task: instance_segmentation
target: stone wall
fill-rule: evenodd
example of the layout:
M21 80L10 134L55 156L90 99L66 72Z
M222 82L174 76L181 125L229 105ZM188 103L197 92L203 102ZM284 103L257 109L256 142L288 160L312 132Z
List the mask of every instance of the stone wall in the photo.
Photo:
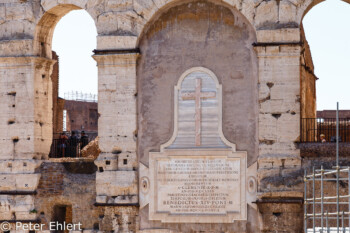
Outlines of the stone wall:
M314 73L314 67L311 54L310 48L305 36L305 33L303 27L301 27L301 40L302 44L301 59L301 72L300 76L301 80L300 84L301 86L301 118L316 118L316 83L317 79L318 79Z
M84 175L86 184L82 185L71 180L74 175L68 175L57 165L57 170L64 175L64 192L51 197L68 202L66 194L73 194L72 215L85 222L90 230L98 222L102 231L133 232L141 229L145 232L165 232L222 231L219 225L149 224L145 212L138 213L138 162L148 163L145 154L150 149L158 150L159 144L168 140L172 130L171 93L179 75L191 66L206 66L217 75L224 88L223 128L225 136L231 141L237 143L237 148L248 150L249 164L258 161L259 214L250 218L258 221L239 221L222 226L228 232L300 232L300 204L290 202L302 198L303 192L299 181L302 162L299 149L296 144L300 135L300 117L314 115L314 81L308 47L303 37L301 23L303 16L315 5L322 1L312 0L281 1L225 0L205 0L193 11L198 1L188 0L156 0L152 1L70 0L61 1L51 0L15 0L0 2L0 101L2 110L0 116L0 195L1 205L0 220L20 219L35 221L37 215L29 212L40 200L49 203L50 197L41 197L34 201L41 174L46 172L38 168L42 162L47 163L53 130L53 86L50 76L55 62L52 58L51 44L55 25L66 13L78 9L85 9L94 20L98 31L97 44L94 57L98 64L99 88L98 125L100 154L95 163L98 168L94 185L92 175ZM89 201L90 211L79 198L85 194ZM73 202L85 207L83 214L75 208ZM186 30L191 40L181 41ZM89 222L82 216L86 212L94 221ZM275 199L286 202L279 205L273 204ZM288 222L291 217L296 219L295 225ZM52 210L45 206L44 216ZM201 11L210 5L211 11ZM90 193L80 193L79 187ZM92 206L94 195L97 207ZM256 212L248 210L250 216ZM61 179L59 173L54 179ZM176 54L188 54L183 57ZM212 30L208 31L208 24Z
M331 118L335 119L336 117L336 111L334 110L323 110L321 111L317 111L317 117L320 118ZM350 111L348 110L339 110L339 118L350 118Z
M148 151L160 151L160 145L168 141L173 134L174 104L174 87L183 73L193 67L204 67L212 71L218 78L223 87L223 132L226 138L237 145L239 151L248 151L248 164L256 162L258 152L257 129L258 120L257 85L257 60L256 55L251 45L256 41L255 33L246 20L238 11L231 10L226 7L203 1L196 1L171 8L154 21L140 41L141 54L137 65L138 87L138 110L139 114L138 131L138 158L143 164L148 165ZM179 224L169 224L165 226L156 222L147 222L148 217L144 210L142 214L141 229L160 227L177 230L185 227ZM211 224L208 228L215 232L219 229L238 229L243 232L246 227L241 228L235 224L219 225ZM186 224L185 231L199 231L203 228L195 224ZM249 222L257 221L253 217Z
M139 121L138 136L139 142L138 153L141 163L148 164L148 158L147 151L153 150L159 150L160 145L168 141L173 134L174 102L174 87L183 73L193 67L204 67L212 71L218 78L223 87L223 133L228 140L237 144L238 150L248 151L249 163L255 163L257 156L257 122L258 118L257 93L257 60L256 55L251 45L256 41L255 32L240 13L219 5L212 4L205 1L197 1L175 7L169 10L156 20L144 35L140 42L141 55L138 61L137 71L138 79L138 103Z
M57 136L58 133L62 132L63 126L63 114L64 100L58 97L59 89L59 56L53 50L52 55L52 59L58 61L54 64L51 76L52 84L52 92L53 112L53 137Z
M71 100L65 100L64 103L64 108L67 112L67 131L77 131L75 130L81 131L83 130L91 132L97 132L98 130L98 104L94 102L75 101Z

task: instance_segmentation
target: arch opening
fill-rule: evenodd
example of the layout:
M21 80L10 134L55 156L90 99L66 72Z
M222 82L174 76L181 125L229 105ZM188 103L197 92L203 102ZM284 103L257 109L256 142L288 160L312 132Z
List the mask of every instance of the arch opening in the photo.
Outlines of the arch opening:
M94 21L86 11L74 5L59 5L46 12L38 24L36 34L37 55L41 57L57 60L50 78L51 86L48 87L52 95L48 96L52 103L52 143L50 149L49 157L57 159L68 157L86 157L90 156L89 145L92 143L95 148L91 149L96 152L93 156L95 159L98 155L98 144L93 142L97 136L98 129L97 82L97 69L96 62L92 57L93 51L96 47L97 30Z
M301 23L301 38L304 45L302 50L301 63L301 126L302 129L301 142L321 142L321 134L324 134L327 142L334 141L335 133L335 128L331 125L335 125L336 110L336 102L339 100L342 111L340 111L340 118L344 118L344 124L349 115L350 104L349 101L350 95L347 87L349 83L348 78L350 71L349 67L350 57L349 58L350 49L347 45L347 39L350 35L347 24L350 20L350 5L344 1L317 1L310 5L306 11ZM348 140L348 129L340 134L344 141Z

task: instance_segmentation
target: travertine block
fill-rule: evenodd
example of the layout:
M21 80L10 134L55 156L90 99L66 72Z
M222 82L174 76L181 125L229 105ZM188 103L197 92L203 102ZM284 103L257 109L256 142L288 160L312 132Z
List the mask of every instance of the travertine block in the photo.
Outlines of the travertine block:
M281 28L283 29L265 30L258 30L257 33L257 41L261 43L269 43L274 42L278 43L283 42L299 42L300 40L300 30L297 28Z
M111 196L136 195L138 194L137 183L137 175L136 171L106 171L104 172L98 172L96 175L97 192L97 196Z
M0 211L0 220L9 220L13 219L14 215L18 220L35 220L36 218L36 213L35 213L31 211L35 209L34 204L34 197L29 195L9 196L11 195L1 195L0 198Z
M41 161L31 160L0 160L0 174L18 173L27 174L34 173L35 169L39 167L41 163Z
M301 159L299 156L295 155L275 154L265 154L267 155L262 155L260 156L258 161L259 167L259 169L270 168L293 168L296 166L300 167L301 165Z
M276 83L271 89L271 99L277 100L281 100L281 99L285 100L289 100L291 102L296 100L299 95L300 97L300 87L297 82L293 84L291 83L286 84L280 83Z
M278 6L276 1L269 1L267 2L263 1L258 6L256 10L255 25L257 29L270 29L269 26L275 24L278 20Z
M114 49L129 49L136 48L137 38L136 36L98 36L97 39L97 49L101 50Z
M283 24L292 24L296 25L300 22L298 21L297 20L297 7L289 1L284 0L279 2L279 22Z
M133 8L133 1L131 0L109 0L106 4L107 9L111 10L112 11L114 10L119 11L123 11L132 10Z
M293 115L294 114L300 114L300 110L299 106L295 104L295 101L290 101L282 99L270 99L272 100L264 101L264 102L260 104L260 113L267 113L265 114L272 113L289 113Z
M9 174L3 175L5 174L0 174L0 190L3 191L34 191L37 187L39 182L40 176L40 174Z
M295 155L299 156L300 152L301 151L297 150L295 144L292 142L276 142L271 145L264 143L260 143L259 148L259 156L267 154L272 154L291 155Z
M265 178L266 177L274 177L279 176L281 171L279 170L281 169L259 169L257 175L258 180L261 180Z

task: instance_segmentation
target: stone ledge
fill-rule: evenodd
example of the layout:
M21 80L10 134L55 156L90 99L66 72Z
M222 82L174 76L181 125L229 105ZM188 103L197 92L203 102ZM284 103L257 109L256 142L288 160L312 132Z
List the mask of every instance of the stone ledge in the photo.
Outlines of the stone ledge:
M289 199L292 198L303 198L304 194L303 192L295 191L282 191L280 192L270 192L258 193L257 198L260 199L266 199L283 198Z
M335 159L336 153L336 143L332 143L328 142L324 143L320 143L314 142L316 143L297 143L297 148L300 149L300 156L303 157L334 157ZM339 154L344 157L345 156L350 155L350 143L349 143L343 142L345 143L339 143Z
M98 207L99 206L103 207L106 206L115 206L119 207L117 206L125 207L129 206L136 207L140 207L139 203L96 203L93 205Z
M36 219L32 220L0 220L0 223L4 222L13 223L21 222L22 223L41 223L41 220L39 219Z
M37 193L37 191L0 191L0 195L36 195Z
M51 158L50 157L49 162L62 163L66 163L83 162L94 162L95 158L93 157L89 157L73 158L68 157L64 158Z

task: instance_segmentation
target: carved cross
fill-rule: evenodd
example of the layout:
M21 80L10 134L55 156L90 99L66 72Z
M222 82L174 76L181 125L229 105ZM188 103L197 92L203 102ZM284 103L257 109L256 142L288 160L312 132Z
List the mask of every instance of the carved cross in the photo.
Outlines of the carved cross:
M201 92L202 83L202 79L197 77L196 82L196 87L195 92L188 92L182 93L182 96L181 96L183 100L195 100L195 145L200 147L201 143L201 101L202 99L206 99L215 98L216 96L216 92Z

